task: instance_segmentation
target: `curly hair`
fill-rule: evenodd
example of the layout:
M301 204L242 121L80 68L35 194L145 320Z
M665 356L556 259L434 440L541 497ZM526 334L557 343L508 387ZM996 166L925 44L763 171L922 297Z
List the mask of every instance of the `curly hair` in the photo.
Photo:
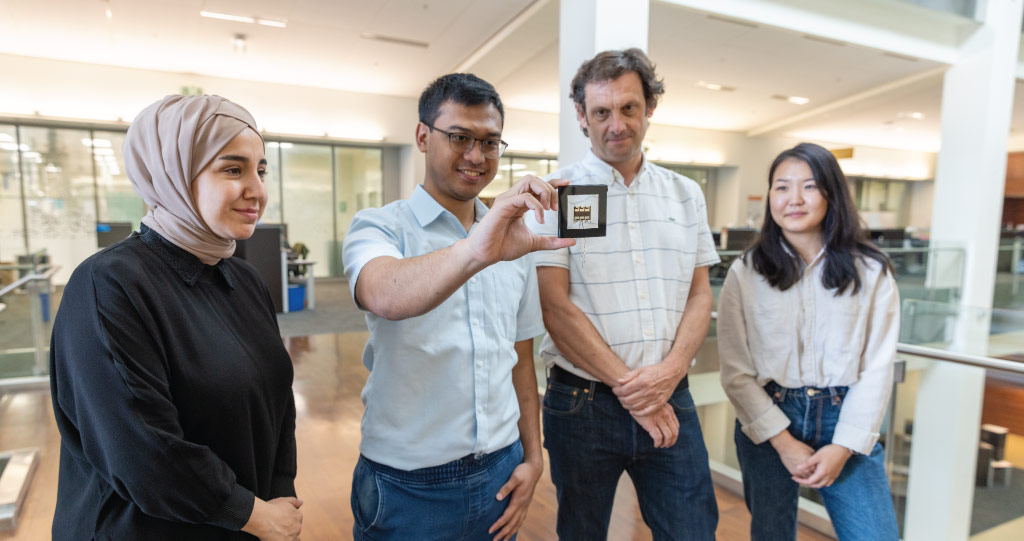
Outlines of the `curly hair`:
M569 96L582 111L586 112L585 97L585 86L591 82L600 82L613 80L630 71L636 72L641 80L647 110L655 108L659 99L664 92L664 84L663 79L658 78L655 70L655 66L643 51L637 48L630 48L623 50L614 50L601 52L591 59L582 64L573 78ZM584 134L589 136L587 129L583 128Z

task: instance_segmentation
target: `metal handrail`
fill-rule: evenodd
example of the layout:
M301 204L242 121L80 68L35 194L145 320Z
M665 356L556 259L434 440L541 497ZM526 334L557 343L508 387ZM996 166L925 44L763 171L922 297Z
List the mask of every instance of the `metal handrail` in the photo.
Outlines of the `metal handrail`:
M1020 374L1024 374L1024 363L1020 362L977 355L956 352L925 346L902 343L897 343L897 353L922 357L943 361ZM717 312L713 311L711 315L713 320L717 320Z
M31 281L48 280L52 278L55 273L59 270L59 266L55 265L46 266L47 270L41 273L34 273L26 275L0 290L0 297L16 289L22 285Z
M976 355L954 352L925 346L897 343L897 352L905 354L968 365L982 368L998 370L1020 374L1024 374L1024 363L1008 360Z

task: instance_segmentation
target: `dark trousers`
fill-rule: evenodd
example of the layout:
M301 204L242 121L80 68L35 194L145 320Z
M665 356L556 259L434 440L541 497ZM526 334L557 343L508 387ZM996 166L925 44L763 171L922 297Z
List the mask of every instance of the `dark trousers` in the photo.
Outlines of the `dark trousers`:
M678 440L673 447L656 449L652 439L621 405L615 395L597 390L602 384L569 385L549 379L543 405L544 445L549 454L551 477L556 487L558 500L557 531L560 539L573 541L606 539L617 484L623 472L629 474L635 486L643 519L651 529L654 540L714 540L718 514L708 462L708 458L693 400L687 387L679 388L670 399L680 424Z

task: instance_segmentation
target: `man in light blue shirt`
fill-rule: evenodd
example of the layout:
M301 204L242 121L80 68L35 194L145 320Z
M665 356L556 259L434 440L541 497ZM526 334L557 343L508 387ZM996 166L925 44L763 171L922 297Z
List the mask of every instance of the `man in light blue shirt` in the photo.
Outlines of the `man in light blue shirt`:
M513 539L522 523L543 468L539 423L539 402L532 355L532 338L543 333L535 270L529 252L570 246L572 240L536 236L527 229L521 217L531 209L542 219L543 210L557 207L555 187L566 183L526 177L496 199L490 211L476 196L494 178L505 143L501 139L503 111L499 96L491 85L470 74L449 74L434 81L420 97L416 144L426 155L425 179L410 198L356 214L344 243L345 272L357 305L365 311L371 335L362 360L371 373L362 393L365 410L362 422L361 456L353 476L354 539Z

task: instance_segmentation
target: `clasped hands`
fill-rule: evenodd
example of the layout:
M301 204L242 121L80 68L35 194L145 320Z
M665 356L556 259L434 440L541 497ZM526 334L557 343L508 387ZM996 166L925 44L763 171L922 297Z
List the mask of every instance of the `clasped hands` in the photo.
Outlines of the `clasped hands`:
M657 364L632 370L622 377L612 389L622 405L651 436L656 448L667 448L674 445L678 437L679 423L673 407L668 401L671 397L685 373L685 368L681 374L664 361Z
M769 440L772 445L778 453L783 464L790 473L792 480L801 485L817 489L830 486L835 482L852 453L848 448L837 444L828 444L815 452L811 447L792 436L786 429Z

